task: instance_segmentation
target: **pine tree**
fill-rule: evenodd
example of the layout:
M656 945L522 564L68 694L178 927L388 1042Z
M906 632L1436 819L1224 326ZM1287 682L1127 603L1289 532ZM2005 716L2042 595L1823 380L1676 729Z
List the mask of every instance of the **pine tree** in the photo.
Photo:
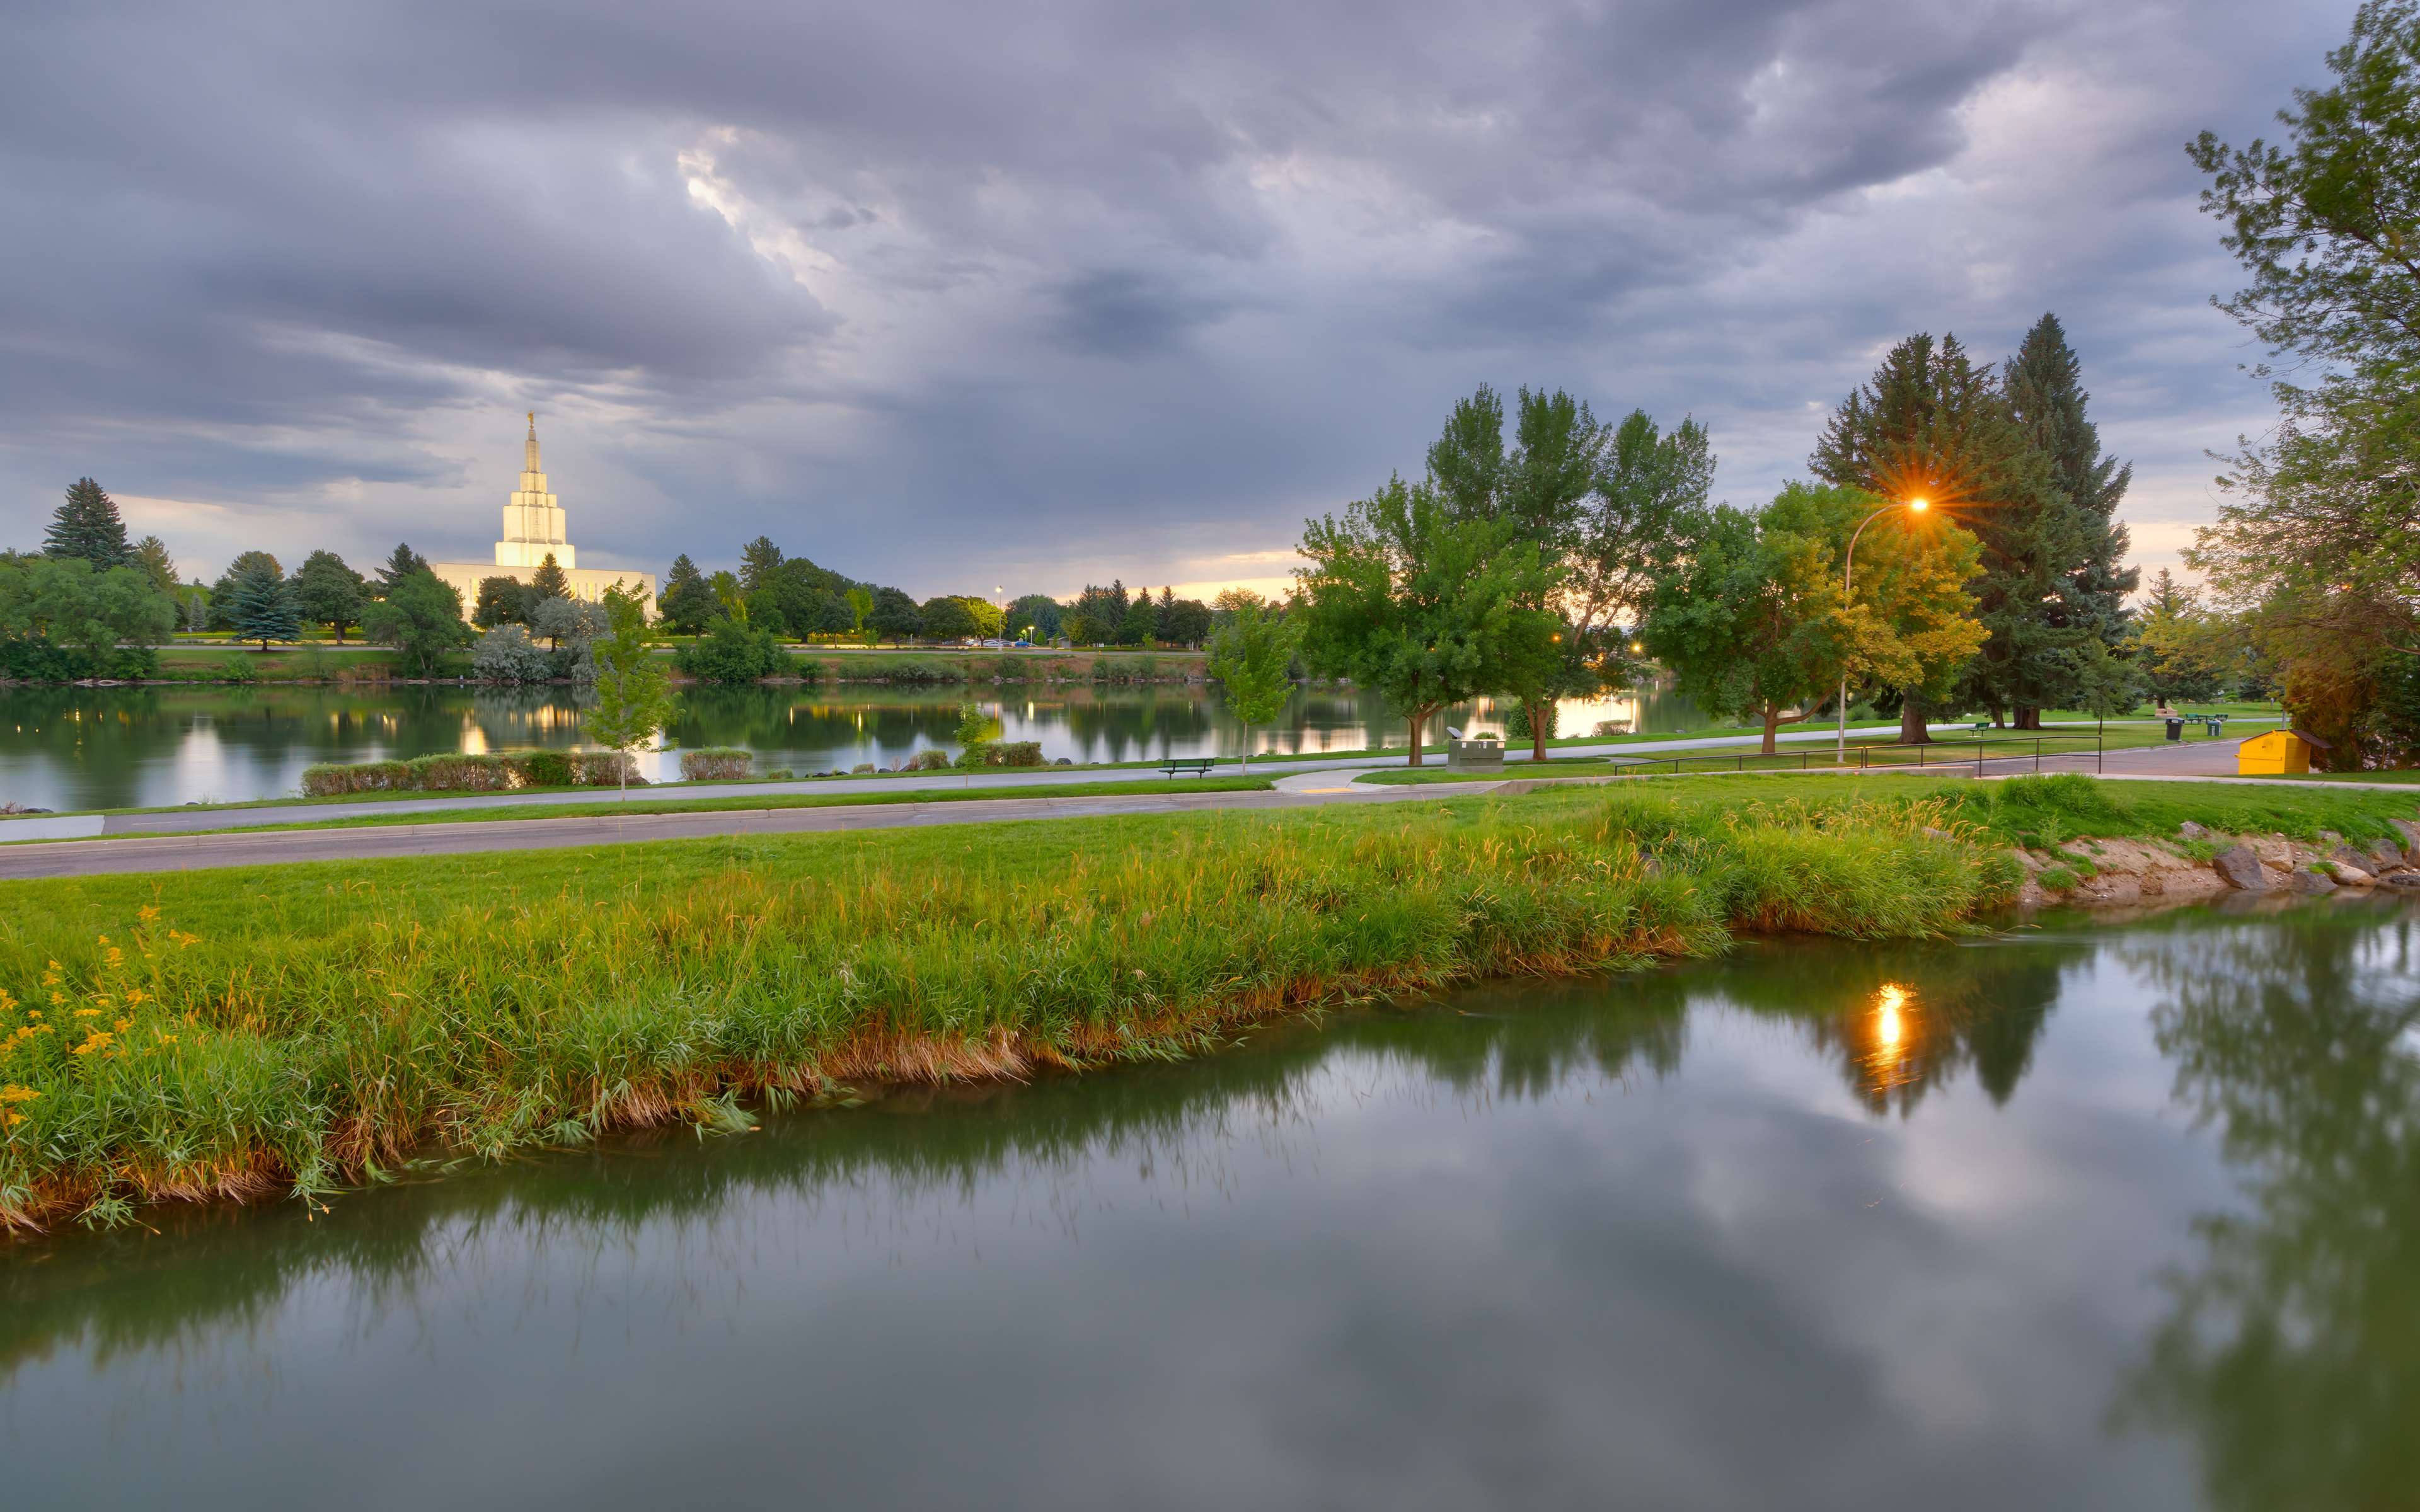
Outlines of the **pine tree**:
M2070 665L2063 654L2078 635L2055 622L2044 602L2055 598L2082 552L2071 512L2053 480L2050 459L2029 443L1990 367L1977 365L1955 337L1919 334L1898 343L1869 383L1851 394L1833 416L1809 463L1826 482L1860 486L1894 501L1924 497L1982 540L1982 572L1972 588L1988 640L1953 691L1945 680L1910 692L1902 708L1902 741L1925 741L1927 716L1953 699L2000 712L2014 709L2020 727L2038 723L2038 711L2063 688Z
M179 586L173 558L163 541L157 535L147 535L131 549L130 563L142 568L163 593L175 596Z
M378 596L382 599L390 596L403 580L417 574L428 573L429 567L427 561L411 548L408 544L398 544L386 563L378 571Z
M743 548L742 565L739 574L743 594L752 594L776 583L783 560L782 552L768 537L761 535Z
M529 582L528 613L534 614L538 604L549 598L569 598L571 594L566 575L557 563L551 551L544 557Z
M2100 452L2097 427L2086 415L2088 395L2080 383L2080 365L2055 315L2045 314L2028 333L2007 370L2004 386L2015 419L2032 445L2048 458L2053 482L2073 509L2082 557L2069 571L2060 592L2059 623L2086 628L2107 648L2121 645L2127 632L2125 598L2140 582L2139 569L2123 564L2131 545L2127 529L2114 515L2131 482L2131 466Z
M720 614L720 607L710 585L688 555L680 554L671 565L658 609L666 630L678 634L699 635Z
M264 653L271 640L291 642L301 638L301 612L293 587L271 563L252 565L237 576L229 589L225 615L238 640L258 641Z
M115 503L91 477L83 477L67 490L65 501L55 512L44 539L44 554L55 557L79 557L90 562L98 572L132 563L133 556L121 517Z

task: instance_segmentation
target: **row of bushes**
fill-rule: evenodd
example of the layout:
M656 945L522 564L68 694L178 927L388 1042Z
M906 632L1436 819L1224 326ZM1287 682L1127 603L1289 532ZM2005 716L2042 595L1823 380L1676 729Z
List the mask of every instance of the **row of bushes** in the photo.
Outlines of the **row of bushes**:
M59 645L41 636L0 636L0 679L23 682L66 683L90 679L128 680L151 677L157 671L157 655L148 647L120 647L103 651Z
M506 792L520 789L573 786L614 786L624 780L615 753L538 750L503 754L433 754L411 759L345 764L322 764L306 768L301 780L304 795L314 797L396 792ZM632 773L628 782L644 786L644 779Z

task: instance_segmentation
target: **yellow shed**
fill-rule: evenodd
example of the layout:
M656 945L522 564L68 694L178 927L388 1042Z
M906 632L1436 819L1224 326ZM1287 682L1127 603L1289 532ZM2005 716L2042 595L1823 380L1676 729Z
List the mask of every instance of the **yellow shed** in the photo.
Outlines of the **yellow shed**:
M2285 775L2307 773L2311 768L2312 751L2329 749L2328 743L2296 730L2280 729L2249 738L2239 744L2238 775Z

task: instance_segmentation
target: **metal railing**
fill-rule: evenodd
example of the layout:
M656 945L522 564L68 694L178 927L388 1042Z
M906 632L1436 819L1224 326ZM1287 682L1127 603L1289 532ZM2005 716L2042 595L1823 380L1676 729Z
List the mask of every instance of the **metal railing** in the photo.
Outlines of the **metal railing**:
M1607 757L1599 759L1622 769L1672 774L1765 771L1855 770L1861 773L1904 767L1948 775L1984 776L1995 771L2042 771L2046 763L2072 762L2077 771L2087 759L2094 773L2103 770L2104 746L2100 732L1963 737L1947 736L1922 743L1895 742L1856 746L1854 765L1840 766L1829 749L1806 749L1798 751L1715 753L1665 757Z

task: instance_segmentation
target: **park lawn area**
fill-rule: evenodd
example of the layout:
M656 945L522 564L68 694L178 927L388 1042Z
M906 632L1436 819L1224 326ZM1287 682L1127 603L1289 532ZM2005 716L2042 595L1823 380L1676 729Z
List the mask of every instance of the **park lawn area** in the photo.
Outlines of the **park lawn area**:
M0 1228L133 1218L145 1201L330 1197L435 1156L577 1144L609 1130L671 1122L744 1129L747 1103L839 1094L854 1084L1016 1077L1213 1049L1251 1020L1496 975L1592 973L1722 950L1735 931L1905 938L1962 933L2011 898L2019 878L2009 841L2168 833L2185 817L2223 829L2381 836L2414 796L2349 790L2124 784L2059 776L1984 784L1945 779L1745 776L1260 813L1202 812L827 835L728 837L489 856L401 858L12 883L0 942Z
M2420 769L2405 769L2345 772L2311 772L2301 776L2314 780L2367 783L2388 783L2412 785L2420 785Z
M342 677L379 679L407 675L398 655L389 648L361 645L357 640L342 647L323 642L274 646L265 653L255 647L178 645L157 652L159 680L291 682L330 681Z
M1025 799L1165 794L1173 792L1270 791L1275 780L1263 777L1225 777L1151 781L1121 780L1048 785L982 785L960 788L908 789L893 793L815 794L775 794L686 799L676 796L637 796L627 801L566 804L528 803L475 809L417 810L314 821L306 818L180 833L198 834L467 823L713 811L740 811L1006 799Z

